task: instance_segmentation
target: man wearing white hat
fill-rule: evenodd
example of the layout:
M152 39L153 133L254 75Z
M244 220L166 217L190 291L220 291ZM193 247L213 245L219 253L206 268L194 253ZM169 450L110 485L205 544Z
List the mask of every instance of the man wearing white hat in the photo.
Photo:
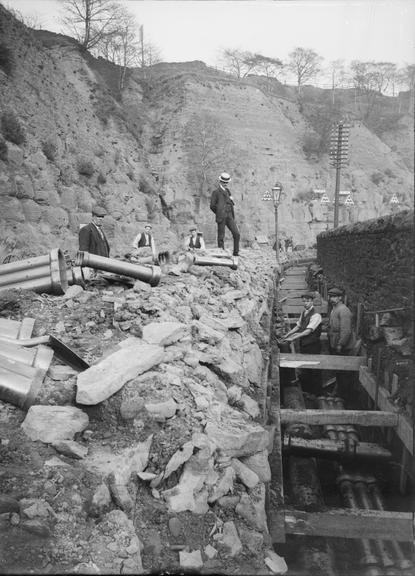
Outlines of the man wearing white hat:
M217 237L218 247L224 249L225 227L228 227L232 234L233 238L233 252L234 260L237 259L239 252L239 246L240 234L234 218L234 201L228 187L231 178L229 174L224 171L219 178L219 186L212 192L210 204L210 209L216 214L217 230Z

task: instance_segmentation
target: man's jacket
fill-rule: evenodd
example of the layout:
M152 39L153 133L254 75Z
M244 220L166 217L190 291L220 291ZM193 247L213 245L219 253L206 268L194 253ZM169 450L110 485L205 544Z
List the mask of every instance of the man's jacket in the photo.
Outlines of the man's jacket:
M341 346L343 350L349 351L353 349L356 342L352 324L352 313L348 307L340 301L331 311L329 319L328 334L330 347L334 349L338 346Z
M104 233L102 230L102 237L96 226L92 222L87 225L82 227L79 232L79 250L88 252L100 256L109 257L110 248Z
M233 201L230 197L230 192L227 188L224 190L219 186L212 192L210 204L210 209L215 213L216 217L216 222L220 222L224 220L228 217L234 218L234 205Z

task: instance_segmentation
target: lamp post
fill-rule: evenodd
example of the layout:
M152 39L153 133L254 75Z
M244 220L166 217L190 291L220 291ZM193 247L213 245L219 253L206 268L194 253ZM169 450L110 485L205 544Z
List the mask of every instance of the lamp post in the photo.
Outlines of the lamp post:
M267 191L264 194L262 198L263 201L269 201L273 200L274 206L275 228L275 237L276 255L276 260L279 265L279 241L278 218L278 209L280 202L282 198L282 193L283 187L281 183L277 182L271 189L271 192Z

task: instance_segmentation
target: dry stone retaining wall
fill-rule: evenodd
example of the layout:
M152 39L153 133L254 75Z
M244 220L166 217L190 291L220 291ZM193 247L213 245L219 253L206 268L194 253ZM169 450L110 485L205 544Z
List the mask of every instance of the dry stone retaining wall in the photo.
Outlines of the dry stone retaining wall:
M343 227L319 234L317 241L318 260L324 270L324 274L332 284L338 285L345 289L350 304L355 305L360 300L368 310L408 306L413 310L413 295L414 273L413 267L414 251L414 211L404 211L395 215L391 215Z

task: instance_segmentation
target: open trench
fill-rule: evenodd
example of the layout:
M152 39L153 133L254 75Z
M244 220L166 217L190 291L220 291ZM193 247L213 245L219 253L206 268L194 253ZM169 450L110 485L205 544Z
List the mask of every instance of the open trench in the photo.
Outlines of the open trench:
M268 497L268 516L271 536L276 550L285 557L291 575L364 576L408 576L414 572L413 514L409 513L413 487L409 476L405 476L405 483L396 471L402 446L392 427L354 425L362 419L352 417L357 411L373 409L373 403L359 384L359 371L347 371L349 387L344 397L329 392L330 387L324 388L324 382L333 382L334 370L322 370L323 395L313 396L305 392L312 369L285 367L290 354L281 353L276 342L276 335L293 323L295 314L289 314L295 307L283 306L287 299L307 289L304 277L306 264L298 264L283 273L284 281L280 282L276 294L273 314L271 355L269 365L267 412L269 422L275 429L273 450L270 456L272 476ZM326 416L332 409L342 416L338 423ZM328 355L326 335L322 333L322 355ZM362 515L361 522L349 522L349 515L342 517L342 510L358 519ZM401 534L400 526L393 523L395 519L409 521L403 525L405 534ZM328 311L324 301L320 300L323 323ZM320 512L333 511L333 516L319 517ZM385 529L376 531L374 522L380 522ZM298 422L293 411L302 415ZM395 513L391 519L388 515L392 509ZM378 538L368 537L379 534Z

